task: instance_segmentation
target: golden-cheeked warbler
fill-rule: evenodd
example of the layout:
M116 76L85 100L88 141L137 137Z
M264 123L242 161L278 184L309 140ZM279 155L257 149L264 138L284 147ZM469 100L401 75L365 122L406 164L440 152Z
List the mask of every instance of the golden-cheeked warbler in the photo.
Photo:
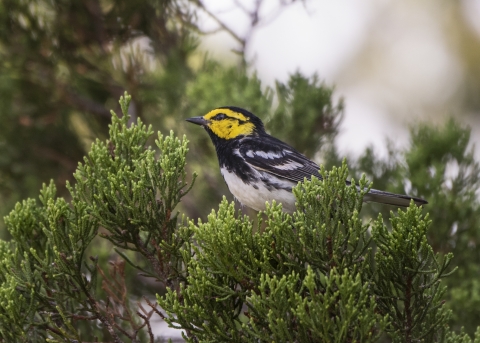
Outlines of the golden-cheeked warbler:
M260 119L245 109L234 107L221 107L211 111L205 115L188 119L186 121L202 126L208 133L215 147L222 175L230 191L239 202L257 211L266 209L265 203L274 200L278 203L282 203L284 212L293 213L295 209L295 198L292 192L292 188L305 178L310 179L312 175L321 179L319 172L320 167L287 144L267 134ZM424 199L372 189L364 197L364 202L374 202L405 207L409 206L411 199L419 206L428 203Z

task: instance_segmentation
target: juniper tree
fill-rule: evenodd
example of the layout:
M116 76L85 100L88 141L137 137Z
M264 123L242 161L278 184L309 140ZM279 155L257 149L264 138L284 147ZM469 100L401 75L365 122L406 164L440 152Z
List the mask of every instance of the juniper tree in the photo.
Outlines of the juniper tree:
M317 179L307 180L294 190L297 200L297 210L292 217L282 212L280 205L272 204L265 213L264 228L261 230L262 216L257 219L260 226L255 226L248 217L236 215L233 204L223 201L217 212L212 212L206 223L190 224L195 244L186 246L183 254L192 256L186 266L188 278L180 291L169 290L165 297L156 298L169 315L167 321L172 325L186 330L188 341L324 342L365 342L372 341L415 342L440 342L445 340L450 313L443 305L444 288L439 282L449 274L447 269L452 257L435 255L426 240L426 230L429 222L414 205L392 217L393 229L388 232L381 217L372 223L365 223L359 218L367 182L364 178L359 181L360 188L365 190L358 192L355 185L344 186L348 172L345 165L328 173L322 170L323 182ZM368 231L373 226L371 236Z
M185 330L185 340L192 342L326 342L472 342L468 335L451 332L447 324L452 312L444 306L442 279L449 275L452 254L435 255L426 238L429 221L415 205L391 215L392 229L388 229L381 217L371 222L362 219L363 196L370 186L364 177L347 187L348 170L345 164L328 172L322 167L323 179L306 180L294 189L297 200L297 211L291 216L281 211L281 204L272 203L255 221L236 211L233 204L224 199L217 210L211 213L206 221L180 220L176 207L194 182L187 183L186 164L187 140L159 134L156 143L158 154L147 143L154 131L139 121L129 126L128 108L130 96L121 97L122 118L113 114L108 141L97 140L75 173L75 184L67 186L72 200L57 197L54 184L44 185L38 200L30 199L20 202L4 220L14 240L0 243L0 339L5 342L86 342L90 341L153 342L152 317L159 316L175 327ZM115 253L120 260L112 259L109 267L89 250L93 240L107 241L115 246ZM137 278L126 269L137 271L144 276L136 282L152 279L162 286L149 293L144 292L135 298L126 279ZM480 342L480 330L474 341Z
M135 125L127 126L130 97L126 96L120 100L123 117L119 118L113 112L109 142L96 141L92 146L91 151L77 169L75 186L67 185L71 196L71 202L56 197L53 183L42 188L39 205L33 198L18 204L5 219L6 225L14 240L10 243L2 242L1 279L0 331L2 340L6 342L22 341L33 342L48 339L52 342L91 341L102 332L94 329L98 323L105 329L102 340L120 342L145 340L147 333L152 335L149 319L156 310L154 304L148 311L136 305L133 309L128 294L119 290L125 286L122 263L114 263L112 278L104 277L100 286L97 275L108 275L99 264L96 256L87 256L86 252L92 240L97 234L117 246L119 255L141 272L173 288L178 287L181 263L176 253L182 242L173 239L172 233L177 227L174 209L187 190L185 169L186 140L181 141L172 134L165 137L159 135L156 142L161 154L155 158L155 151L144 145L153 132L140 121ZM145 264L136 263L127 257L127 250L133 251L144 258Z
M411 145L408 149L400 150L389 144L389 160L381 160L375 157L374 149L370 149L359 159L355 173L360 174L359 170L367 172L369 178L379 187L394 192L404 191L409 188L411 192L417 192L424 195L429 201L428 208L432 229L427 232L428 241L436 252L453 252L455 257L451 264L459 268L454 277L445 279L448 288L445 297L448 307L454 311L450 322L458 331L463 325L470 334L474 333L480 321L480 289L478 279L480 258L478 246L480 242L480 204L478 198L480 167L475 158L475 148L472 144L470 129L461 125L453 119L438 127L433 127L424 123L411 127ZM388 215L386 210L373 205L363 213L370 215L379 211Z

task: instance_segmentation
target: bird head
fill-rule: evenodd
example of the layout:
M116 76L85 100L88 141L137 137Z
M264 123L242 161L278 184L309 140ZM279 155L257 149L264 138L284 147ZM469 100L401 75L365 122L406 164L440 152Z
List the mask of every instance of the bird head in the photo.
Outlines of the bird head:
M212 138L227 140L238 138L241 136L258 135L265 132L262 121L257 117L248 111L244 109L236 107L220 107L209 112L203 116L186 119L187 121L204 127Z

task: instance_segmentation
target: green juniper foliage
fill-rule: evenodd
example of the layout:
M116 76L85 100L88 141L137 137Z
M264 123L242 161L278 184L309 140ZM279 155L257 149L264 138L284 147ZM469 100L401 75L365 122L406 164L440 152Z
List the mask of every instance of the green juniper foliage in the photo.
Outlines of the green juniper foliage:
M187 62L197 45L195 8L177 0L137 0L112 0L88 2L69 0L1 0L0 8L0 120L8 125L0 125L0 204L10 209L20 199L36 194L43 181L53 177L62 196L68 193L64 188L65 180L70 180L79 160L87 153L92 139L108 136L107 126L110 120L109 108L119 109L116 101L126 88L135 96L134 116L158 122L158 113L162 113L159 103L173 102L172 107L178 106L186 83L191 76L191 69ZM138 38L148 42L148 52L137 46ZM83 128L84 135L79 134L78 126Z
M360 191L354 185L344 186L348 172L345 165L328 173L323 170L324 182L317 179L306 181L294 190L298 200L297 212L291 217L281 211L281 206L273 204L266 212L265 228L255 227L248 217L236 216L233 204L223 201L217 213L212 212L206 223L190 224L195 244L184 247L184 255L192 255L187 265L187 281L179 291L169 290L165 297L157 297L160 304L169 314L168 322L176 327L186 329L188 340L205 342L224 341L300 342L309 341L316 342L377 341L381 338L396 342L442 342L445 338L450 313L442 303L443 288L439 284L445 273L452 256L435 256L426 240L427 221L422 218L421 210L414 206L392 218L393 232L388 232L380 216L373 224L373 237L368 234L369 223L365 224L359 219L363 195L367 191L365 178L359 181Z
M446 271L453 257L451 253L444 256L434 254L432 247L428 244L426 236L427 228L430 222L427 218L422 218L421 209L411 205L405 212L401 211L391 217L392 231L387 230L380 216L373 228L373 239L378 247L375 256L376 268L374 286L379 310L384 313L389 313L392 318L391 329L400 335L393 341L418 341L422 339L429 341L438 341L442 335L443 328L450 315L446 307L440 305L445 292L445 287L440 285L440 280L450 274Z
M132 250L141 254L149 261L150 269L145 269L135 264L120 250L116 250L128 262L148 275L162 282L167 281L180 266L169 253L175 243L171 240L177 225L177 215L174 210L180 200L189 190L186 183L185 160L187 149L187 140L181 141L171 133L166 138L159 134L156 144L162 154L157 158L153 149L145 148L146 141L153 132L151 127L146 127L139 118L137 124L127 128L128 117L129 95L120 101L124 116L120 119L113 113L110 129L110 140L106 143L98 141L92 146L92 151L74 175L77 182L71 193L88 205L92 215L108 233L101 233L100 236L106 238L119 248Z
M471 342L469 335L451 331L448 325L453 313L444 305L445 288L441 281L450 274L451 254L435 255L426 238L429 221L415 205L391 215L391 231L380 217L372 222L361 219L363 196L370 186L363 176L358 183L345 184L349 172L345 164L328 172L322 167L323 179L306 180L294 189L297 200L297 211L291 216L282 212L280 204L272 203L255 221L235 211L234 204L224 200L205 222L179 221L175 208L191 187L187 182L186 164L187 142L171 135L156 139L157 153L147 145L152 129L138 120L136 124L128 124L129 95L120 99L123 116L119 118L113 112L109 139L105 142L97 140L75 173L76 184L69 186L71 202L57 196L53 183L42 188L38 202L32 198L19 203L4 221L13 238L11 242L0 241L0 342L155 342L152 318L161 317L173 326L184 330L184 338L190 342ZM116 248L109 267L89 249L95 239L109 242ZM143 305L134 299L131 278L137 283L154 280L157 287L149 293L138 294L136 300L143 296ZM137 276L127 270L137 270L142 276ZM480 330L473 341L480 342Z
M451 262L452 267L458 267L455 276L445 279L446 291L445 298L447 307L453 310L450 324L458 331L463 325L468 333L473 334L480 322L480 284L479 280L480 266L480 203L478 196L480 185L480 164L474 159L475 152L472 146L470 129L451 119L437 128L426 124L419 124L411 129L411 148L404 150L395 149L391 143L389 147L389 157L386 162L375 158L374 150L370 149L360 158L355 174L360 175L359 170L367 172L368 178L373 181L377 188L399 193L407 191L413 195L420 194L429 200L428 209L431 229L426 232L428 242L435 252L447 253L452 252L455 257ZM383 215L388 215L384 208L371 204L362 213L375 216L380 210Z
M106 142L97 141L75 174L76 184L68 187L73 201L69 204L62 198L56 198L54 183L43 187L40 197L40 207L33 198L20 203L5 219L6 225L13 238L12 243L1 242L1 279L0 293L3 300L0 305L0 339L5 342L24 341L43 341L47 339L52 342L91 341L96 333L93 329L97 320L106 331L103 337L119 342L146 336L142 329L153 310L125 320L125 313L129 313L129 299L116 299L111 286L104 277L102 288L107 294L102 293L97 283L98 271L104 274L97 264L97 258L84 255L90 243L101 229L100 236L109 240L119 248L132 250L145 257L147 268L133 263L124 252L117 250L119 254L145 274L173 287L180 263L174 253L177 242L172 240L172 234L177 225L173 209L187 191L184 170L187 140L181 141L172 135L164 138L160 135L156 142L161 152L157 159L153 150L144 146L152 131L139 121L137 125L127 126L129 117L127 113L130 97L126 95L119 100L124 116L120 119L112 111L112 123L110 127L110 139ZM115 306L122 306L121 310L116 311ZM116 266L116 270L121 271L122 267ZM126 327L125 321L132 327Z

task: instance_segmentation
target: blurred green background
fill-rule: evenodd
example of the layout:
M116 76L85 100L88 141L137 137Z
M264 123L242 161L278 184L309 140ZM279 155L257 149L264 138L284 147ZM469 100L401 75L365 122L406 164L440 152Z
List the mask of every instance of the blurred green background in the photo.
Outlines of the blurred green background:
M225 2L186 0L2 0L0 9L0 215L6 215L20 199L37 196L41 184L53 179L62 195L67 196L65 185L94 140L106 139L111 109L119 112L118 99L125 89L132 95L131 114L165 133L171 130L189 138L188 170L200 173L196 184L178 209L191 218L205 218L224 195L232 199L220 175L214 149L205 131L184 122L185 118L201 115L216 107L230 105L244 107L264 119L268 131L327 167L339 163L345 156L355 180L365 172L376 188L424 197L430 201L427 210L432 220L429 241L438 252L453 252L458 271L448 279L447 303L454 311L452 326L457 329L464 326L470 334L480 322L480 227L478 150L473 146L480 136L480 4L474 0L449 2L373 1L347 2L278 0ZM364 220L395 209L386 206L365 205ZM113 250L99 239L91 249L108 259ZM0 237L9 238L1 222Z

